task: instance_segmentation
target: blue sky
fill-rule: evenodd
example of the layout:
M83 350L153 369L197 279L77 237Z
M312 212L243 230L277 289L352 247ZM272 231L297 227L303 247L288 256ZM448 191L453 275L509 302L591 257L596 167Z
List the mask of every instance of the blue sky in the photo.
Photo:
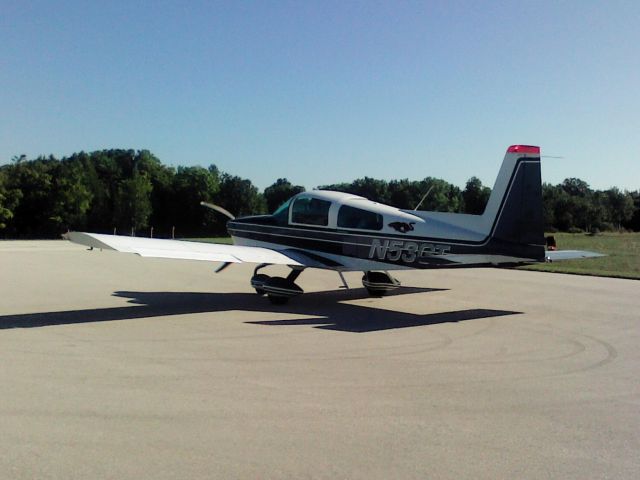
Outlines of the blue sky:
M168 165L215 164L221 169L250 179L262 189L281 176L308 187L367 176L386 179L440 177L461 186L474 174L491 187L507 145L521 143L540 145L544 154L563 157L543 160L543 180L558 183L567 177L580 177L595 188L640 189L640 1L389 2L301 1L284 2L112 1L108 2L0 0L0 164L17 155L63 155L106 148L149 149Z

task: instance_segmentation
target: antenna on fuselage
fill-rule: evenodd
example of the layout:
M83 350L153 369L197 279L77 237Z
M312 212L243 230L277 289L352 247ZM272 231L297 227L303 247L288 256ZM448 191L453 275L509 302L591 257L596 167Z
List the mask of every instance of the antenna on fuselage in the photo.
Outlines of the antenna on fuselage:
M434 185L433 184L423 196L420 201L413 210L416 211L427 197L431 191L434 187Z

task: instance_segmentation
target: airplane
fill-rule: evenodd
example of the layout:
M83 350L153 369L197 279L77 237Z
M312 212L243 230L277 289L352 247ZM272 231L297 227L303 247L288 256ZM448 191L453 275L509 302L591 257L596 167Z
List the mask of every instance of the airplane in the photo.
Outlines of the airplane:
M541 262L603 256L595 252L547 249L543 227L540 146L513 145L508 148L484 212L480 215L401 209L371 201L363 197L347 193L317 190L299 193L280 206L273 214L236 218L220 206L201 203L228 216L227 229L233 240L233 245L97 234L81 232L69 232L63 236L73 242L94 248L109 249L151 257L222 262L216 273L235 263L257 263L250 284L259 295L266 295L273 304L281 304L305 292L295 281L307 267L337 271L345 288L349 288L342 272L363 271L362 283L371 296L381 296L400 287L400 282L388 273L393 270L480 267L510 267ZM287 277L271 276L259 271L270 265L287 265L291 270Z

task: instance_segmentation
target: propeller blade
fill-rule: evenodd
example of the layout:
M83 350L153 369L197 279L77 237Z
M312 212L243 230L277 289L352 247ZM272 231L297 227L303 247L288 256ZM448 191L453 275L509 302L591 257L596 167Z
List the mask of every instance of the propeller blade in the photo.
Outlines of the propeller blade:
M234 220L235 216L233 215L228 211L222 207L214 204L202 201L201 200L200 205L218 212L226 216L232 220Z
M231 262L226 262L222 264L215 270L215 273L219 273L221 272L232 264Z

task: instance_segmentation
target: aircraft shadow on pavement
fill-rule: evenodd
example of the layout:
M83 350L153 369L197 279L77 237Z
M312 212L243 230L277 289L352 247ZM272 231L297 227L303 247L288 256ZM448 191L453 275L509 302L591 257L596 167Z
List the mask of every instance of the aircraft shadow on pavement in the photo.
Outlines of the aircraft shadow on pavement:
M338 331L360 333L462 321L523 313L514 311L481 309L470 309L427 314L418 314L377 308L380 301L372 300L373 305L361 306L342 302L369 298L364 288L306 293L285 305L271 305L268 300L253 293L160 292L134 292L122 291L114 292L114 296L130 299L131 306L8 315L0 316L0 329L17 328L26 328L132 319L212 312L234 311L273 312L311 316L315 318L247 321L248 324L271 326L287 326L298 325ZM387 295L424 294L444 289L403 287Z

